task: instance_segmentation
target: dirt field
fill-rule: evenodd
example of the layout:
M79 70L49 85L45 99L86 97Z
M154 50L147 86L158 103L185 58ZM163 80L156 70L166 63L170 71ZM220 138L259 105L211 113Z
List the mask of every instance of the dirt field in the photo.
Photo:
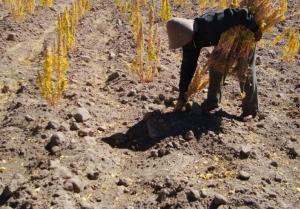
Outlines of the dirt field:
M58 0L52 9L38 7L36 12L21 23L16 22L9 16L6 8L0 3L0 191L0 208L37 209L105 209L199 208L238 209L299 209L300 200L300 54L296 56L296 61L287 63L280 60L280 46L263 46L274 34L266 34L258 50L257 70L260 112L254 121L246 123L239 121L241 98L237 81L231 77L227 79L224 89L221 108L208 115L202 114L200 105L206 97L207 89L193 97L192 110L185 113L173 113L173 100L177 99L181 53L168 50L164 23L159 22L159 30L162 41L162 52L160 72L152 83L142 83L125 68L124 61L130 62L134 55L134 44L128 19L118 11L110 0L95 0L91 11L87 12L78 26L76 48L70 53L69 86L58 105L51 107L41 98L36 82L37 73L42 69L42 48L44 43L55 35L55 17L70 1ZM190 18L197 16L196 8L192 8L192 12L186 8L174 7L174 15ZM284 26L291 25L299 29L299 16L293 16L274 30L281 31ZM299 8L294 1L290 0L290 13ZM200 61L204 61L208 50L203 48Z

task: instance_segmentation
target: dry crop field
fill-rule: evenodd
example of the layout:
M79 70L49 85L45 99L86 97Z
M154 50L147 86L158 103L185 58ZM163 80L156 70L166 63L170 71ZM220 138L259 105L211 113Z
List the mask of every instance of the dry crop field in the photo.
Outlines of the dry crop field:
M263 39L258 43L256 64L258 82L259 114L252 122L243 123L239 119L242 94L235 76L228 76L225 82L221 106L217 111L203 115L200 105L207 96L207 65L213 63L223 67L222 58L215 60L209 56L214 53L213 48L206 48L201 51L197 76L194 80L190 101L191 107L187 112L172 113L178 94L179 73L181 61L181 50L169 51L165 23L171 17L193 18L205 12L230 7L238 7L241 1L154 0L0 0L0 209L37 209L171 209L175 208L192 209L294 209L300 206L300 63L299 46L300 4L298 0L279 1L270 8L267 0L257 1L267 7L259 7L257 11L267 11L256 17L264 31ZM225 34L218 49L223 50L232 43L232 37L238 37L240 28L235 28ZM238 39L243 46L252 47L251 33L247 40ZM276 15L265 18L274 11Z

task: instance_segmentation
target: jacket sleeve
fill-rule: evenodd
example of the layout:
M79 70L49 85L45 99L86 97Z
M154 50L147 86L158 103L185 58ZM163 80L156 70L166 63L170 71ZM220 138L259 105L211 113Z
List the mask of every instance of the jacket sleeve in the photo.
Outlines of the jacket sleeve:
M189 91L188 90L189 85L192 79L196 69L197 65L198 58L200 53L200 48L196 48L193 43L190 44L183 47L183 57L182 61L180 74L179 91L180 91L179 98L180 99L183 101L187 100L186 99L185 96L185 92Z
M259 27L257 23L256 23L252 14L245 8L234 9L228 8L229 9L225 9L224 12L217 15L217 21L218 29L219 27L221 33L227 30L232 27L239 25L243 25L253 32L254 34L259 28Z

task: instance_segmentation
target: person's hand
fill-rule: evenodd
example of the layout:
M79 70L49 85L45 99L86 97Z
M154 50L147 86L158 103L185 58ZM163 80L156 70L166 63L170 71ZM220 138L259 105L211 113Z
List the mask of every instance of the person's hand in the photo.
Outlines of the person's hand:
M183 101L180 99L178 99L173 111L176 112L180 112L184 111L184 108L187 103L188 102Z
M262 34L263 35L261 30L259 28L254 34L255 41L257 42L262 38Z

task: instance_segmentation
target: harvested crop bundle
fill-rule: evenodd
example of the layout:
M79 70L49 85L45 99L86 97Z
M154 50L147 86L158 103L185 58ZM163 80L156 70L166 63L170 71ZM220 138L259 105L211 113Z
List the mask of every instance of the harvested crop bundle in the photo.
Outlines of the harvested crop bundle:
M207 74L208 70L214 70L226 75L230 74L235 75L242 81L246 79L248 75L248 56L255 50L256 44L253 32L243 26L236 26L223 33L218 44L214 49L206 63L202 69L198 68L188 90L188 97L206 87L202 84L208 83L208 78ZM262 32L268 31L274 26L285 18L284 15L287 9L287 0L281 0L280 2L276 2L269 0L244 0L240 3L240 7L244 7L248 8ZM297 46L293 45L294 50L289 50L292 54Z

